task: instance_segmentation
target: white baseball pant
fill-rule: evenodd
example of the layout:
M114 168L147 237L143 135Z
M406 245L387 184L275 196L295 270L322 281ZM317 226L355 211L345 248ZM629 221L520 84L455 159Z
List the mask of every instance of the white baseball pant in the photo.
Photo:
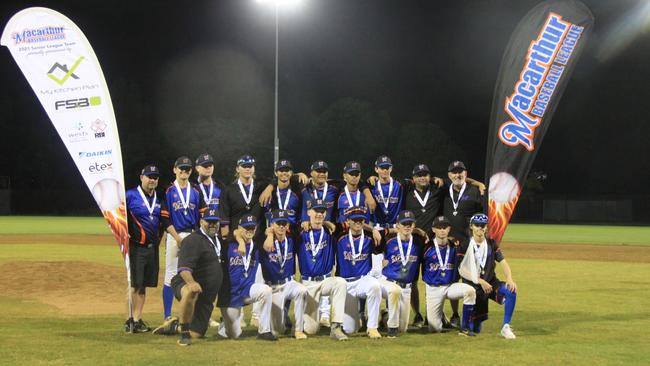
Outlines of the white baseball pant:
M332 310L330 317L330 321L334 323L343 323L343 318L345 309L346 289L346 281L339 277L329 277L321 281L314 281L302 280L302 284L307 287L306 306L304 316L304 332L311 335L317 333L320 327L320 314L319 307L321 296L329 296Z
M172 235L168 233L166 240L165 263L165 267L164 286L171 286L171 279L177 274L178 266L178 254L179 248L176 241ZM181 232L177 234L182 238L187 237L191 233Z
M388 318L387 327L392 328L399 328L399 332L406 332L408 328L408 324L411 308L410 304L411 294L411 286L404 288L384 278L380 280L380 282L382 289L382 298L386 299L387 301Z
M272 291L270 287L265 284L258 284L256 283L251 286L250 293L250 298L245 300L245 304L260 303L259 324L258 333L265 333L271 331L271 319L272 297ZM242 332L240 320L240 315L243 310L243 307L229 307L221 309L223 320L219 328L218 333L221 337L228 338L238 338Z
M272 298L272 305L271 314L272 328L275 335L282 334L286 331L284 321L284 304L286 299L291 299L294 303L295 331L303 331L304 327L304 316L306 304L305 298L306 299L308 290L306 286L292 279L291 281L280 285L272 285L271 288L273 293Z
M429 325L429 329L436 332L440 332L442 329L442 317L445 298L456 300L463 298L463 304L470 305L474 305L476 300L476 293L473 287L464 283L452 283L454 284L439 286L433 286L426 284L426 301L427 317Z
M347 282L347 295L345 301L345 311L343 319L343 330L347 333L355 333L360 329L359 302L360 297L366 300L367 328L378 328L379 315L381 300L381 286L378 280L374 277L368 274L355 281Z

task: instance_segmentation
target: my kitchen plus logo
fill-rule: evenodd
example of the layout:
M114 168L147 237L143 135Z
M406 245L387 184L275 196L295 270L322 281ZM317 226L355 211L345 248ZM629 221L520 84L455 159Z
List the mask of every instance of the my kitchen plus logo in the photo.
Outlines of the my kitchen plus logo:
M49 78L61 86L70 78L77 80L79 79L79 76L74 73L74 72L84 59L84 56L80 56L69 69L67 64L62 64L56 61L51 67L47 73L48 78Z

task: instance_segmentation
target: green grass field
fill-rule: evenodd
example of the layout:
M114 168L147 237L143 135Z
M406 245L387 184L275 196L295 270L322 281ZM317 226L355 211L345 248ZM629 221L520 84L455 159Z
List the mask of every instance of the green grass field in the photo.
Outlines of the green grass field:
M209 329L207 339L196 341L190 348L177 347L173 338L145 334L127 335L121 331L125 311L118 308L111 313L86 311L83 316L63 311L38 295L55 296L27 279L44 277L40 274L20 271L23 266L38 262L73 263L80 276L65 277L65 273L49 274L54 284L60 278L68 283L68 290L54 293L58 296L76 295L83 302L84 283L95 281L101 272L84 273L80 267L85 263L112 273L123 274L122 261L116 245L66 244L48 242L46 235L37 241L21 241L19 237L0 243L3 291L0 295L0 307L4 314L0 344L0 364L97 365L133 364L282 364L286 365L333 364L339 365L432 364L570 364L608 365L627 364L646 365L650 363L649 333L650 325L650 300L647 295L650 288L648 255L635 261L619 262L572 260L552 260L541 258L508 258L520 290L513 325L518 338L508 342L497 335L504 310L491 302L491 315L480 336L471 339L460 337L455 333L439 334L410 333L395 339L370 340L360 335L345 343L335 343L324 335L301 341L285 338L271 344L254 340L254 329L248 328L242 340L217 340ZM510 225L505 241L554 243L561 252L561 243L581 243L588 250L608 251L606 244L621 246L650 246L650 228L537 225ZM109 230L102 218L0 217L0 234L107 234ZM149 296L145 310L145 319L154 324L162 317L158 311L147 310L161 307L159 296ZM121 292L127 284L118 280L113 286ZM22 282L31 283L31 287L21 287Z

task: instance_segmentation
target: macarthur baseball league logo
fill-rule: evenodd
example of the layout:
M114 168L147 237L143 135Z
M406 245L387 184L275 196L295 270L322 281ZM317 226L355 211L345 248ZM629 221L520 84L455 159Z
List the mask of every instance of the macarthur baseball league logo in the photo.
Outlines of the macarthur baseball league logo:
M47 73L48 77L59 85L63 85L70 77L74 79L80 79L74 72L75 70L84 59L81 55L75 62L69 70L66 64L61 64L57 62L54 63ZM63 76L59 78L57 75L59 75L62 74Z

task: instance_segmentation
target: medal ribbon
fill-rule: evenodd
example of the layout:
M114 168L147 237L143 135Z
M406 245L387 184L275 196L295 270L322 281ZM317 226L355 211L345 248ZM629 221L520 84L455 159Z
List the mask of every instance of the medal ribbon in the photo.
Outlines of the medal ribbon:
M452 203L454 210L454 212L457 212L459 204L463 194L466 187L466 183L463 183L458 195L458 201L454 201L453 194L453 183L449 188L449 192Z
M348 236L351 247L352 256L353 260L355 260L360 257L365 238L363 230L362 229L361 234L359 240L358 250L357 251L354 244L354 240L351 230L348 234Z
M238 181L238 185L243 198L247 206L251 204L250 203L252 199L253 193L254 182L253 182L249 185L249 189L248 196L246 193L243 185L241 181L239 179Z
M388 199L385 198L383 192L381 185L381 184L378 179L377 184L377 188L380 196L383 202L384 208L385 206L385 211L388 211L389 202L388 201L390 198L392 194L393 186L393 180L391 176L390 180L388 194Z
M440 267L443 272L447 269L447 266L449 262L449 255L451 251L449 247L447 245L447 250L444 262L442 260L438 243L434 238L434 243L437 256Z
M138 186L138 191L144 203L144 204L148 211L151 217L153 217L153 211L154 211L157 199L157 195L155 189L154 191L152 204L150 205L148 200L145 195L141 187L142 186Z
M280 242L276 239L275 242L276 252L280 259L280 267L283 269L287 259L288 247L288 240L286 236L283 243L284 245L284 255L282 255Z
M427 192L424 198L425 199L422 199L417 190L416 188L414 191L414 194L416 198L422 207L423 208L425 208L426 204L427 204L430 192L430 190L427 190Z
M328 185L328 184L329 183L325 182L323 192L322 199L324 202L327 195ZM314 189L313 192L314 197L317 199L318 199L318 194L317 189Z
M283 204L282 201L279 187L276 187L276 193L279 209L283 210L287 210L291 193L290 187L287 191L287 193Z
M253 246L252 241L249 246L250 247L250 251L244 256L242 256L242 260L245 272L248 273L248 270L250 265L252 252L253 250Z
M324 234L324 228L321 227L320 232L319 240L317 245L314 240L313 230L310 230L309 234L310 244L310 248L312 252L312 256L315 260L317 254L319 251L321 247L320 246L320 242L321 244Z
M204 184L199 180L198 179L199 186L202 192L206 204L209 204L212 199L214 187L214 183L211 179L210 182L209 195L207 194L206 193L204 186Z
M218 257L220 257L221 248L221 244L218 238L216 237L215 236L216 244L212 239L203 229L204 228L200 228L201 233L210 241L213 246Z
M185 197L183 196L182 189L181 189L179 184L178 183L175 179L174 184L179 195L182 205L185 210L187 210L189 206L190 196L190 187L188 183L188 186L187 184Z
M360 203L360 200L361 194L358 189L356 192L356 197L354 202L354 206L353 203L352 205L353 201L347 186L346 184L344 191L345 189L345 192L349 205L348 207L354 207L352 206L358 207Z
M405 254L400 236L399 233L397 236L398 246L401 258L400 258L402 265L402 267L406 267L408 263L409 255L410 254L413 242L413 236L411 235L409 239L408 246L406 252L406 256Z

